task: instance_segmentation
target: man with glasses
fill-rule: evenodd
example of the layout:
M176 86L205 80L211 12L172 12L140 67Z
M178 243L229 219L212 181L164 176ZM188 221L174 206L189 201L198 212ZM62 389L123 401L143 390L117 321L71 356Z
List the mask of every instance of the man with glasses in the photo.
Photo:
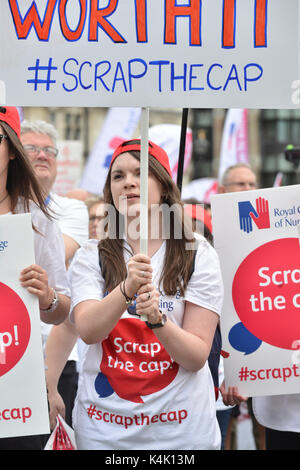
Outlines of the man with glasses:
M58 223L64 238L66 268L68 266L76 251L88 238L88 229L89 221L87 208L83 201L60 196L54 193L52 189L57 175L57 158L58 154L57 143L58 134L54 126L44 121L23 121L21 127L21 141L30 160L45 197L46 202ZM65 415L67 423L71 425L71 414L76 393L78 376L77 371L77 363L78 359L77 346L73 347L77 341L78 335L68 319L59 326L49 326L42 323L41 329L46 352L46 373L48 392L48 397L50 404L50 421L58 409L63 415L65 405L66 410ZM56 388L59 377L58 390L63 399L64 405L61 401Z
M35 171L36 176L41 186L45 196L46 201L58 220L64 238L66 257L66 265L68 266L76 251L88 238L88 214L85 204L81 201L59 196L51 191L57 175L57 159L58 151L56 144L58 134L53 125L43 121L37 121L31 122L27 121L23 121L21 128L21 140L23 145Z
M257 179L255 174L249 165L245 163L239 163L234 165L227 168L222 176L218 189L218 193L225 193L252 190L257 188Z

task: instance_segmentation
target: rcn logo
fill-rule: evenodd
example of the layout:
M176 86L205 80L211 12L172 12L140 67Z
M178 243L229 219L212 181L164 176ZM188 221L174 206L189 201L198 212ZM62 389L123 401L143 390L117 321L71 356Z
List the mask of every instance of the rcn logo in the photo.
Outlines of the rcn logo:
M240 202L238 204L239 213L240 229L245 232L248 233L252 232L253 228L253 221L258 229L265 229L270 228L269 205L267 200L260 197L256 199L256 210L253 206L250 201L246 201Z

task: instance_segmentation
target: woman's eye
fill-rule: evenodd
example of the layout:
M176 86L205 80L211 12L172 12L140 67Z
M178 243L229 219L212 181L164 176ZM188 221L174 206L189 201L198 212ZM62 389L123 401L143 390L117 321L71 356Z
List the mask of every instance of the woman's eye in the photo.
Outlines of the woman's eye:
M121 174L116 174L114 175L113 176L113 180L117 180L117 179L121 178Z

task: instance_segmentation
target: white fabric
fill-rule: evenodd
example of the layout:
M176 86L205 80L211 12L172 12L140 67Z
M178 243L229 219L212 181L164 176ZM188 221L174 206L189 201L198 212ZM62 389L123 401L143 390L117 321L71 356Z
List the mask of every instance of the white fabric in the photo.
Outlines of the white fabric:
M61 232L56 222L47 218L35 203L30 203L30 210L32 218L32 223L37 230L34 231L34 239L35 263L47 271L49 285L53 287L59 293L70 296L70 291L68 283L65 265L64 245ZM17 210L18 214L23 212L21 204L18 204Z
M208 364L196 372L190 372L174 363L157 339L153 331L149 329L143 321L125 311L115 328L103 342L86 347L79 382L79 387L73 414L73 421L78 449L219 449L221 440L219 428L216 417L214 387ZM201 237L194 269L183 300L180 295L168 296L161 292L160 301L160 309L177 325L182 326L185 299L189 301L209 309L220 315L223 296L223 286L218 258L214 249ZM76 254L69 271L72 303L71 310L79 303L85 300L101 300L104 295L104 282L99 267L97 241L89 240ZM164 261L165 245L164 243L151 259L153 270L153 281L157 288ZM99 370L109 375L109 383L114 389L104 396L103 389L98 384L103 378ZM114 366L107 360L109 353L120 361L125 357L129 360L122 365L115 360ZM124 250L125 259L127 263L130 255Z
M78 200L71 198L60 196L52 192L50 196L49 208L54 212L54 217L56 218L62 233L68 236L77 242L81 246L88 240L89 236L88 230L89 224L89 219L87 207L83 201Z
M259 423L264 426L274 430L300 433L300 421L299 417L300 411L300 394L293 394L289 395L282 395L266 396L254 397L252 401L253 405L253 410L256 418Z
M71 198L60 196L52 192L50 195L50 201L48 206L63 234L68 236L77 242L81 246L89 239L89 219L87 207L83 201L78 200ZM78 345L76 343L70 354L68 360L78 361ZM45 334L46 331L48 336L53 325L46 325L42 322L42 328Z

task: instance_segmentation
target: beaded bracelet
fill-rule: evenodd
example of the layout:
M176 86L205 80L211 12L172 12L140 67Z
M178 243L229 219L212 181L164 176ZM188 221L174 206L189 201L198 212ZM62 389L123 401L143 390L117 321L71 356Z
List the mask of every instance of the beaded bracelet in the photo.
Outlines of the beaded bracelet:
M132 305L134 301L134 297L130 298L127 295L125 291L125 279L124 281L120 283L120 290L123 296L125 297L127 306L128 306Z

